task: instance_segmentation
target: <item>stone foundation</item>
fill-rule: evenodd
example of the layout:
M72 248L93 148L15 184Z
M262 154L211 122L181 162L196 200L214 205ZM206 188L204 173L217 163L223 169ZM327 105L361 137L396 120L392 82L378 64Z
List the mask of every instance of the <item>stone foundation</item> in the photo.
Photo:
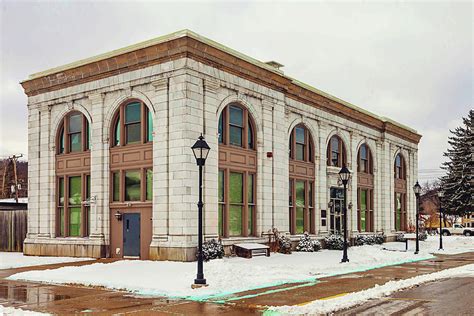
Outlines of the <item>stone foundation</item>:
M45 239L33 239L27 238L24 242L23 252L25 255L38 256L50 256L73 257L103 258L107 257L107 250L108 246L100 242L88 240L67 240Z
M196 247L156 247L150 246L149 259L152 260L158 260L163 261L167 260L172 261L191 262L196 260Z

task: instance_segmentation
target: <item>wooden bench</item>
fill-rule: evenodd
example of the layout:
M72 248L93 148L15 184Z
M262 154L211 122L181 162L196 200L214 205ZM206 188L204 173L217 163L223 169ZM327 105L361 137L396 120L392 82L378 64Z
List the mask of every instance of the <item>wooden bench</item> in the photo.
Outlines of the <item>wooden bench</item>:
M262 244L254 243L241 243L239 244L235 244L234 247L235 254L240 257L248 258L252 258L254 256L264 255L268 257L270 256L270 247Z
M404 236L402 242L405 242L405 251L408 251L408 242L409 240L414 241L416 241L416 234L415 236L411 236L413 234L409 234L411 235L409 236Z

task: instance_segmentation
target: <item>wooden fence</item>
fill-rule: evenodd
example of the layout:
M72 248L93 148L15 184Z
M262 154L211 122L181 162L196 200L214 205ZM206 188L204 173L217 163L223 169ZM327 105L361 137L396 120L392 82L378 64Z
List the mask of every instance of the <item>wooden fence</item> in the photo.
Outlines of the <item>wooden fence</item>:
M0 209L0 251L19 252L23 252L23 242L26 237L27 229L27 210L4 210Z

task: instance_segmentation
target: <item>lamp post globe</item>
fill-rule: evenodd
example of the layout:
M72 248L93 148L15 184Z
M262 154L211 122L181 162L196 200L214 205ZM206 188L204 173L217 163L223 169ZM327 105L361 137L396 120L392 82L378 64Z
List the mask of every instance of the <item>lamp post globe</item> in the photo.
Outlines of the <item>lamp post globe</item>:
M417 181L413 188L416 198L416 217L415 221L416 229L416 245L415 254L418 254L419 252L419 200L421 191L421 187L418 181Z
M341 169L338 175L339 175L339 179L342 183L344 187L344 206L343 211L344 209L343 217L344 227L343 236L344 240L343 245L343 257L341 261L342 263L346 262L350 262L347 253L347 249L348 245L347 240L347 185L351 177L351 174L349 169L344 165Z
M442 229L442 216L443 218L442 200L444 196L444 191L440 189L437 194L438 194L439 202L439 238L440 236L439 245L439 250L443 250Z
M201 134L195 144L191 148L195 157L197 165L199 166L199 191L198 212L198 257L197 276L194 282L194 286L202 286L206 285L206 279L204 278L203 265L202 247L203 235L203 215L202 186L202 179L203 167L207 158L210 148L204 138Z

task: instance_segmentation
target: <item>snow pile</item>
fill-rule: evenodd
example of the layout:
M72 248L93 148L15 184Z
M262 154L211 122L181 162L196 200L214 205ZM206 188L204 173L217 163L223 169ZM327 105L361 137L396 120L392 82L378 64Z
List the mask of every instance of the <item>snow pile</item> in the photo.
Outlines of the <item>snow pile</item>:
M390 281L382 285L377 285L369 289L358 292L351 293L331 299L317 300L302 306L292 306L270 307L269 310L287 315L292 314L304 315L325 314L339 310L349 308L353 306L358 305L370 299L380 298L389 295L394 292L420 284L441 279L456 277L474 277L474 264L470 264L464 266L448 269L433 273L418 276L403 280L394 281Z
M234 257L213 260L204 264L204 271L209 287L192 290L190 286L196 275L196 262L142 261L126 260L105 264L99 263L77 267L65 267L53 270L31 271L16 274L8 278L15 280L25 280L64 284L73 283L94 286L102 286L112 289L123 289L137 294L178 297L187 297L193 299L205 298L211 295L222 295L257 288L301 281L313 281L318 278L345 273L367 270L383 266L431 258L431 255L415 255L411 252L386 251L380 246L362 246L349 248L348 253L350 262L341 264L342 252L333 250L323 250L316 252L295 252L290 255L272 253L270 257L256 257L249 259Z
M17 268L31 266L71 262L76 262L83 261L92 260L94 259L86 258L60 257L48 257L26 256L22 253L16 252L0 252L0 270L3 269Z
M1 305L0 306L0 315L7 315L26 316L34 316L51 315L49 314L41 313L37 312L24 310L16 308L10 307L5 307Z

